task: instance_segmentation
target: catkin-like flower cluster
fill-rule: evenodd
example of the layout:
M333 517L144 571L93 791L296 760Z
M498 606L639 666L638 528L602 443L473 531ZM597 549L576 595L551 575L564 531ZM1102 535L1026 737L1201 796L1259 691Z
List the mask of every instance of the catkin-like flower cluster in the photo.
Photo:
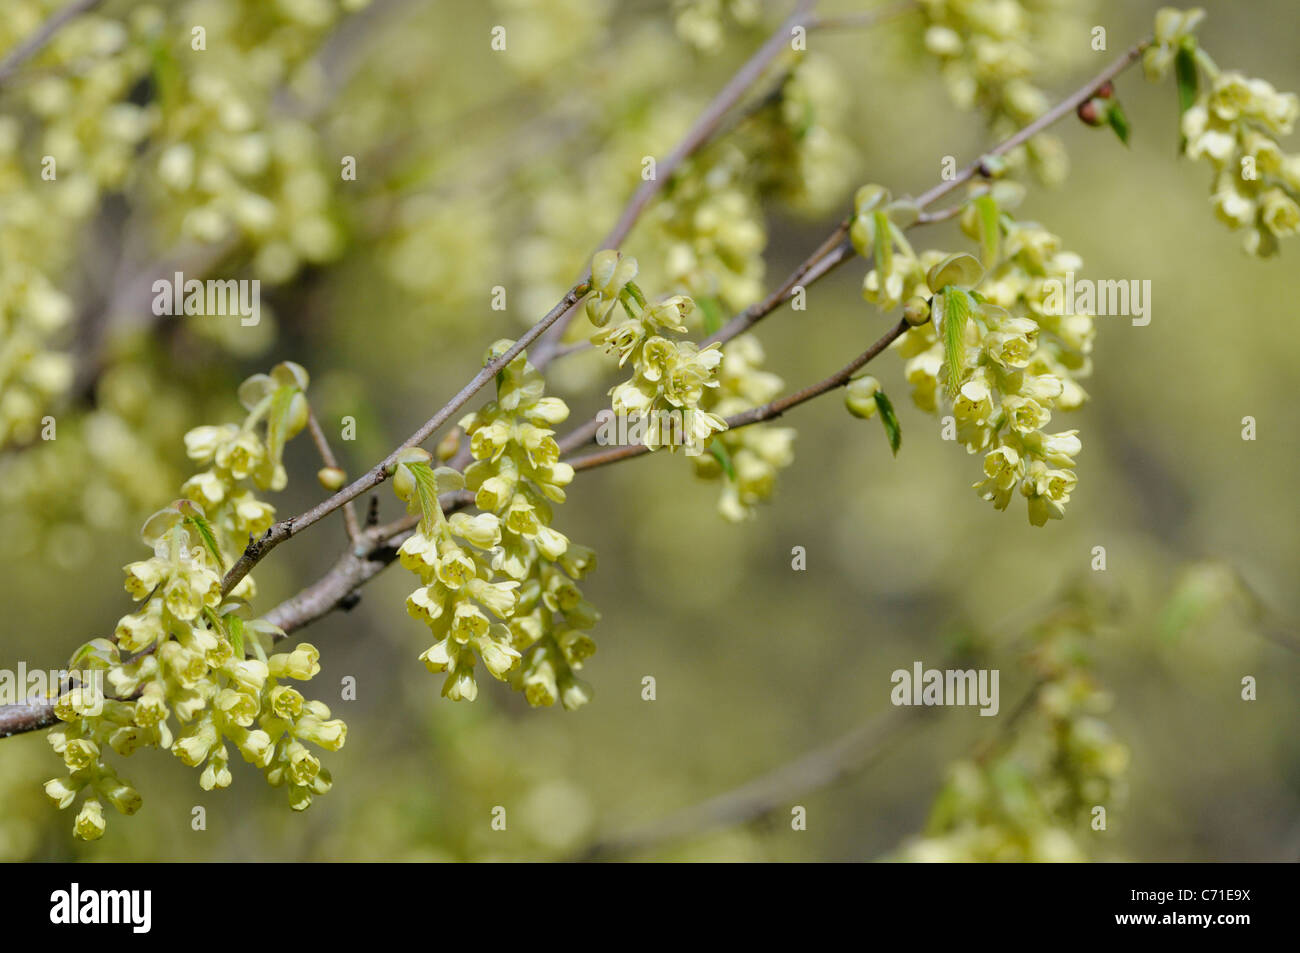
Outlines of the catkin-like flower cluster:
M1092 316L1055 307L1049 283L1081 268L1081 258L1061 247L1060 239L1034 223L1016 221L1004 210L1018 201L1021 190L1012 183L999 183L995 188L978 187L962 218L963 230L980 240L989 271L970 255L928 251L917 256L907 244L895 219L913 215L907 202L891 202L886 191L871 185L860 189L853 241L875 254L875 265L864 281L864 295L887 311L905 300L904 314L913 326L896 342L917 406L932 413L950 405L958 439L970 453L984 453L984 479L974 486L982 498L1005 510L1016 490L1027 500L1029 520L1036 526L1061 517L1077 481L1073 467L1081 445L1076 430L1049 432L1053 411L1077 409L1087 397L1077 380L1091 372L1090 354L1095 330ZM875 231L858 230L866 211Z
M140 807L140 796L105 759L109 750L126 757L141 747L167 748L188 766L202 768L200 784L206 791L231 784L229 742L275 786L287 786L291 808L301 810L331 787L330 775L306 744L336 751L345 741L346 727L320 702L308 701L284 680L307 681L319 671L317 649L305 643L290 652L268 655L268 647L282 632L263 620L244 622L240 612L255 588L249 576L224 595L221 577L230 558L273 520L273 508L257 499L253 488L280 488L285 482L280 456L285 442L305 426L307 374L300 366L286 363L246 380L239 393L249 412L243 424L196 428L185 436L189 457L210 467L184 484L185 497L149 518L141 533L153 556L127 565L125 587L140 608L120 619L111 639L94 639L76 652L69 666L78 679L57 701L55 712L64 723L49 733L50 743L63 758L69 774L46 783L46 794L63 809L85 795L74 826L77 836L92 840L105 832L104 801L128 815Z
M631 362L634 376L610 390L613 413L645 422L643 444L653 450L683 444L692 449L702 448L712 434L727 428L722 418L700 407L706 388L717 387L716 372L723 358L718 343L701 349L691 342L675 340L665 335L687 331L684 319L696 308L693 299L678 294L649 305L632 281L637 271L636 260L607 249L593 257L591 291L587 300L587 314L598 329L591 342L618 356L620 367ZM626 318L610 323L616 305L621 305Z
M954 102L962 109L980 108L986 112L995 131L1002 132L1024 126L1046 111L1050 100L1034 80L1043 63L1068 63L1087 54L1085 19L1091 4L1060 0L921 0L920 7L926 22L924 42L927 51L939 59L945 83ZM1027 159L1031 170L1046 184L1060 184L1069 172L1065 147L1054 135L1039 133L1009 157L1014 164ZM1054 33L1043 33L1043 26L1058 27Z
M1210 195L1216 217L1233 230L1247 229L1242 245L1251 254L1266 258L1277 253L1280 239L1300 233L1300 154L1286 154L1278 138L1290 134L1300 110L1300 99L1293 93L1281 93L1265 80L1248 77L1237 71L1222 71L1198 46L1192 32L1204 16L1203 10L1181 11L1164 7L1155 18L1155 42L1144 53L1144 67L1149 79L1162 79L1174 65L1183 92L1198 91L1180 120L1186 156L1207 161L1214 171Z
M595 566L594 554L552 528L554 503L563 502L574 468L560 461L552 426L568 418L568 408L560 398L545 397L543 376L521 354L498 374L497 399L460 421L475 461L462 476L450 467L431 468L429 454L419 450L407 451L395 467L393 488L421 514L420 526L400 547L399 560L426 584L407 599L408 612L426 623L438 640L419 657L432 672L447 672L442 694L453 700L472 700L478 695L474 667L479 660L494 678L506 680L534 706L562 705L572 711L590 700L590 687L575 674L596 648L587 633L600 616L574 582ZM437 495L464 487L472 491L479 514L444 514ZM488 351L487 361L505 352L513 342L501 340Z
M1078 862L1097 858L1094 808L1102 804L1111 810L1125 798L1129 751L1103 718L1112 702L1091 671L1089 642L1112 614L1085 594L1073 594L1051 619L1037 627L1027 662L1040 684L1020 726L980 757L960 760L950 768L948 780L935 801L923 836L905 843L895 859L919 862Z

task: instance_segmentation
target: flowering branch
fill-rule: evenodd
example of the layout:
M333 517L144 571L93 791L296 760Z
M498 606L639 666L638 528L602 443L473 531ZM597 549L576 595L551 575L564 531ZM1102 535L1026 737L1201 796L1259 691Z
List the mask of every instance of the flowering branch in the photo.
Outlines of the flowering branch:
M575 285L555 307L501 355L487 362L477 375L397 449L354 482L302 514L277 523L249 545L222 581L222 591L227 594L274 547L385 481L401 450L419 445L469 402L498 372L570 312L586 292L585 284ZM303 626L352 600L357 589L393 561L397 549L415 523L408 519L386 527L371 527L355 537L358 541L324 577L272 610L266 617L287 632ZM807 287L852 256L852 247L846 238L849 223L843 222L764 300L735 316L706 342L725 342L742 333L791 298L797 285ZM847 384L854 374L907 329L906 321L900 321L864 352L835 374L799 391L730 417L727 424L733 429L776 418L793 407ZM1137 60L1150 40L1137 44L1082 87L987 154L1004 155L1076 109L1105 84ZM0 737L48 727L56 722L52 707L40 703L0 706ZM969 165L953 178L934 187L917 199L919 207L927 207L987 170L984 156ZM575 470L590 469L649 452L641 444L591 454L572 461ZM596 425L587 425L559 442L565 451L584 445L595 433ZM954 214L949 210L918 218L918 224L944 220ZM450 512L469 503L461 494L445 501Z
M222 592L227 595L266 554L282 542L324 518L337 509L388 479L390 467L394 465L402 451L420 445L473 398L496 374L529 346L586 293L585 285L580 284L575 286L540 320L503 353L487 362L474 378L394 451L352 483L302 514L276 523L256 540L251 540L239 559L222 580Z
M1005 155L1068 115L1095 95L1097 90L1133 64L1150 44L1150 38L1135 45L1065 99L960 171L953 179L941 182L916 199L918 209L925 209L975 177L988 174L987 158ZM794 269L787 279L765 298L736 315L703 342L702 346L729 341L748 330L793 297L798 288L807 288L854 255L854 249L848 238L850 221L846 219L838 224L828 237ZM600 422L595 417L557 441L564 452L570 452L590 442L599 430ZM932 224L946 220L960 213L959 207L919 216L914 225Z
M734 430L779 417L792 408L848 384L853 374L872 360L910 327L906 320L900 319L898 323L883 335L866 350L834 374L797 392L726 418L727 430ZM649 447L640 443L619 446L568 461L576 471L590 469L651 452Z

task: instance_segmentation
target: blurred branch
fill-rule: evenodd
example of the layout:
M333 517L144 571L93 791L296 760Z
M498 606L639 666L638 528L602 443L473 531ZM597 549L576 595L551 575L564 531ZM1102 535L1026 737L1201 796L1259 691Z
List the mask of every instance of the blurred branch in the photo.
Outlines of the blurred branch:
M343 471L313 410L309 406L308 417L308 429L320 456L326 467ZM354 545L360 544L360 527L351 500L342 507L347 535Z
M44 24L0 61L0 85L4 84L22 65L42 50L60 29L73 19L91 10L100 4L103 0L75 0L49 18Z
M811 12L816 0L799 0L793 13L782 22L765 42L737 72L708 105L682 139L656 168L655 176L642 182L629 201L615 224L602 240L596 250L616 248L623 242L645 209L671 179L680 166L710 139L722 123L726 115L739 101L790 41L792 29L800 24ZM561 318L554 328L540 344L533 358L533 364L541 370L558 355L562 337L577 310L573 310ZM590 276L589 269L581 280L586 281Z
M934 710L927 708L898 707L890 709L835 740L738 787L701 803L684 808L658 821L595 842L574 859L581 861L602 860L614 855L646 851L672 841L695 837L717 830L748 823L791 805L794 798L829 786L851 774L871 766L895 743Z

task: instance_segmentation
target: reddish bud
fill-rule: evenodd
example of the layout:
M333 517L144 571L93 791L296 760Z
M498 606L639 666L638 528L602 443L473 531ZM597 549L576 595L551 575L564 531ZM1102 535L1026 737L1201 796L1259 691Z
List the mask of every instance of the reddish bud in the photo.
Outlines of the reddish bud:
M1078 107L1077 114L1081 121L1090 126L1096 127L1104 124L1106 115L1104 100L1095 97L1083 103Z

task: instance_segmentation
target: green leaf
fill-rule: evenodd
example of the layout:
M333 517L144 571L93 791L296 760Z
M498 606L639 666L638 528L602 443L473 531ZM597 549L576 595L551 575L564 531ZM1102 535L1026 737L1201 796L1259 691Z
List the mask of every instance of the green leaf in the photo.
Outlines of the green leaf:
M719 302L715 298L708 296L703 296L694 300L702 313L704 330L707 335L711 335L721 328L723 321L723 315Z
M643 309L647 306L646 298L639 287L633 281L629 281L625 287L626 291L630 293L639 306Z
M892 260L893 252L890 231L890 221L884 212L878 210L873 214L874 240L873 250L875 254L880 275L886 276L892 273L893 269Z
M437 479L433 470L428 463L414 462L406 464L416 481L416 492L411 501L413 507L417 507L420 518L420 531L426 535L431 535L434 529L444 518L438 500Z
M244 629L243 620L239 617L233 614L227 617L227 634L236 658L242 660L245 656L243 633Z
M997 203L992 194L986 193L976 198L974 203L978 217L981 243L981 261L986 270L993 268L998 258L1000 242L1000 216Z
M937 293L951 285L961 288L974 288L983 280L985 269L972 255L962 252L949 256L937 263L927 272L926 281L930 289Z
M735 482L737 478L733 463L727 449L718 441L712 441L709 448L711 453L719 463L722 469L730 481Z
M1194 50L1187 46L1180 46L1175 56L1174 65L1179 104L1180 121L1182 116L1197 101L1199 78ZM1186 136L1180 136L1180 153L1186 149Z
M946 374L945 393L950 400L957 396L964 378L965 342L965 329L974 307L969 294L962 289L950 286L943 289L941 296L936 296L936 301L942 296L942 330L944 341Z
M1129 124L1125 113L1118 100L1112 100L1106 112L1107 123L1124 145L1129 146Z
M294 395L299 391L296 387L287 385L276 389L273 395L267 423L267 448L269 457L277 462L281 459L286 439L289 415Z
M874 396L881 421L886 433L893 455L896 456L901 446L901 428L891 403L883 391L877 391Z
M193 514L186 517L186 523L193 526L198 534L201 541L220 569L224 574L226 567L210 524L203 516Z
M74 654L70 660L68 666L70 670L87 669L106 669L120 660L119 650L116 644L105 638L97 638L89 641L81 646Z

